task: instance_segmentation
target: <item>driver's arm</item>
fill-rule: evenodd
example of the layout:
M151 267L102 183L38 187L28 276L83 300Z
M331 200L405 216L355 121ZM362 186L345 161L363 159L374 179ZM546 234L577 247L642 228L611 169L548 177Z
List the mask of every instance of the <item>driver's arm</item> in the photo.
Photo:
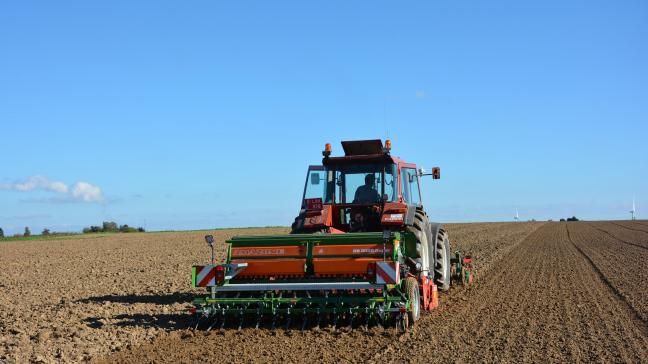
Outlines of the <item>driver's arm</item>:
M353 203L357 203L361 202L360 199L362 196L362 190L363 186L359 186L356 190L354 197Z
M372 188L371 190L373 195L373 202L380 202L381 198L380 195L377 190L376 190Z

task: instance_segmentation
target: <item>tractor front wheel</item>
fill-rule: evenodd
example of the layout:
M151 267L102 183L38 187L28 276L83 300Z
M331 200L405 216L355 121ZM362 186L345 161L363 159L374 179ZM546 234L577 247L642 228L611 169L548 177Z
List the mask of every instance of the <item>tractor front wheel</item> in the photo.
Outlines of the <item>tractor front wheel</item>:
M294 221L291 226L291 230L290 234L295 234L306 233L303 229L304 221L305 217L305 213L300 213L294 220Z

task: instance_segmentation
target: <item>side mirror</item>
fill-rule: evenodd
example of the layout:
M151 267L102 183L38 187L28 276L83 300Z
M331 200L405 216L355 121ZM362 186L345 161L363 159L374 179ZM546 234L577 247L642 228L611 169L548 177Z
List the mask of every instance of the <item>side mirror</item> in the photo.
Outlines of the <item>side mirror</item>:
M212 235L211 235L206 235L205 238L206 243L211 247L212 245L213 247L214 239Z
M440 168L438 167L433 167L432 170L432 175L433 179L440 179Z
M320 184L320 175L317 173L311 173L311 183L312 185L316 185Z

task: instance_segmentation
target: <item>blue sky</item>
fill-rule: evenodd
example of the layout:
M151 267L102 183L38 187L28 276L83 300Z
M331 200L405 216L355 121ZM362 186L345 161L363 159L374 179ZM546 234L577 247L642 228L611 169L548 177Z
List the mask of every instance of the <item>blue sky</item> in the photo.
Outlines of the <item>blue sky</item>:
M298 2L50 2L3 2L0 6L0 226L8 233L21 232L25 226L63 231L111 220L151 229L187 229L234 226L289 225L297 212L307 165L319 163L324 142L334 143L334 153L341 154L340 139L392 138L394 154L426 167L441 165L443 179L423 182L423 201L433 218L442 222L510 220L518 207L522 218L553 219L573 215L589 219L626 219L635 194L639 215L648 203L645 186L648 179L648 4L644 1L590 1L526 1Z

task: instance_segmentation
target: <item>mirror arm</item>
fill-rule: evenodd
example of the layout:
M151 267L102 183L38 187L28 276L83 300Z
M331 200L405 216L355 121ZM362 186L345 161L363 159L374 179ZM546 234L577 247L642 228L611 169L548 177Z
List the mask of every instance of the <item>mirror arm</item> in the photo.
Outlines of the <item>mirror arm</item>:
M213 242L214 244L214 239L212 235L206 235L205 238L206 243L207 243L211 250L211 264L214 265L215 263L215 258L214 249Z

